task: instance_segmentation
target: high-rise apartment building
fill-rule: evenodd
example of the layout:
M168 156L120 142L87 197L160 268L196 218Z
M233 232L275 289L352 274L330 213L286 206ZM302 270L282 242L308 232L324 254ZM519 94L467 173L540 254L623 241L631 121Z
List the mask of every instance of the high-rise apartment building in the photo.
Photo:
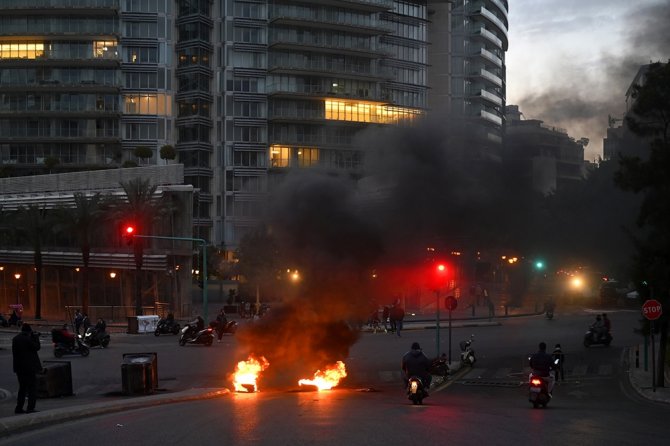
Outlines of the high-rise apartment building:
M450 13L451 37L450 77L451 85L449 110L452 117L465 120L469 138L476 142L472 147L478 147L479 153L473 154L476 158L487 160L500 160L505 119L506 83L505 52L508 47L508 12L509 8L507 0L452 0ZM439 0L432 0L438 4Z
M352 145L355 133L370 125L400 125L411 122L426 110L427 0L3 0L0 6L0 173L5 176L44 174L55 168L63 171L162 163L160 147L172 144L184 169L185 181L198 190L194 202L194 235L231 250L258 221L268 189L288 170L318 166L353 178L360 174L365 151Z

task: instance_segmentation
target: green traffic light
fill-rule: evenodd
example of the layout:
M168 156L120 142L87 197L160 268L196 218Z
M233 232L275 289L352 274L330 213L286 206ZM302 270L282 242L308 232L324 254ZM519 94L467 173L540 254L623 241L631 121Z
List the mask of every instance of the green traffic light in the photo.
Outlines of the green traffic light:
M539 269L543 269L544 267L544 263L541 261L537 261L535 264L536 268Z

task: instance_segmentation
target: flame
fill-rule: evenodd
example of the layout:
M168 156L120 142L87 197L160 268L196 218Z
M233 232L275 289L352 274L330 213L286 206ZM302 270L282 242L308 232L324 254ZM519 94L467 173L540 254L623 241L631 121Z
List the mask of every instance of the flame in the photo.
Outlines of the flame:
M261 356L259 360L250 355L247 361L239 361L233 375L233 383L235 391L242 392L253 392L257 391L257 381L261 372L265 370L269 365L269 363L265 357Z
M347 376L345 365L342 361L337 361L336 363L328 367L323 371L319 370L315 373L313 379L303 379L299 380L299 385L309 385L316 386L320 390L329 390L338 385L341 379Z

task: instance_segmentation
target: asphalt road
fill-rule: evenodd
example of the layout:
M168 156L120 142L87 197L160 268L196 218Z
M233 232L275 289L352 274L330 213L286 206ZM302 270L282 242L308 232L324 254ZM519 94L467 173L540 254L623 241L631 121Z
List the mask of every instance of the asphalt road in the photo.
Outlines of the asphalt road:
M583 333L594 315L578 310L573 314L559 314L552 322L540 317L508 319L500 326L460 328L452 331L453 352L458 352L458 341L474 333L478 361L474 368L463 370L445 389L433 391L423 407L411 406L398 386L400 357L414 340L419 341L430 356L436 345L436 330L405 331L401 338L383 334L366 334L352 349L346 363L351 376L342 388L327 392L298 392L294 389L266 390L253 394L232 393L217 399L152 407L90 418L14 436L0 444L70 444L74 437L101 445L134 442L145 444L175 444L179 442L214 444L304 445L309 444L419 444L423 442L466 444L518 444L523 441L545 444L639 444L658 441L669 434L666 421L670 411L668 406L644 401L630 388L625 371L621 366L624 347L640 341L632 331L639 316L634 312L611 312L615 341L611 348L584 348L581 344ZM120 337L110 350L92 352L90 358L73 358L73 372L81 392L74 399L88 393L99 395L104 386L119 389L119 355L127 350L158 351L160 384L173 387L226 385L224 376L234 363L235 341L233 337L211 348L193 347L177 348L175 337L141 337ZM556 388L554 398L547 409L533 409L527 399L525 383L527 354L533 352L541 339L551 345L560 341L566 354L567 381ZM442 351L448 350L448 332L444 329L440 335Z

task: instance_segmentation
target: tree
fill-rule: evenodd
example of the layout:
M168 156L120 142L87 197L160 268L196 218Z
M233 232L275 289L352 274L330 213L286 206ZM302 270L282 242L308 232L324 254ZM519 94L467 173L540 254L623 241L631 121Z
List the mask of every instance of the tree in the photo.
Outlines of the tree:
M156 195L157 185L152 185L148 179L137 178L121 184L127 198L115 208L115 218L121 221L129 221L133 223L136 233L140 235L151 235L154 222L160 219L168 208ZM142 276L141 272L143 264L144 239L136 237L133 241L133 251L136 268L135 311L136 315L142 315Z
M153 151L150 147L146 146L137 146L134 150L134 155L138 158L142 160L146 160L152 157L153 155Z
M176 152L175 148L171 145L163 145L160 149L160 158L166 161L166 165L168 162L168 160L174 160L176 157L177 152Z
M33 260L35 271L35 294L36 298L35 319L41 319L41 298L43 269L42 248L47 241L53 230L52 220L47 212L46 208L33 205L26 207L20 207L17 212L15 229L19 239L28 243L31 247L33 251Z
M90 301L89 294L89 288L90 270L89 270L91 246L93 238L97 231L100 223L105 216L104 212L105 208L105 199L99 192L89 197L82 193L75 193L74 198L75 208L61 208L57 214L57 223L55 227L57 231L66 234L73 235L77 243L81 250L83 266L82 287L82 311L87 315Z
M637 253L635 260L638 284L646 280L652 293L651 297L658 299L666 309L670 308L670 234L667 230L670 225L670 201L667 196L670 189L670 145L669 140L670 108L670 64L650 64L644 84L633 86L633 96L635 100L626 121L630 130L649 141L649 156L645 159L634 155L620 156L620 169L616 177L617 184L624 190L629 190L642 195L643 199L637 218L637 225L644 231L635 238ZM664 387L664 373L670 313L666 310L660 320L660 332L657 383L658 387Z
M277 245L272 235L263 225L255 230L248 233L243 237L235 254L238 261L236 265L236 269L237 273L243 276L245 280L255 288L257 299L259 299L260 290L270 283L275 279L280 266L278 263Z

